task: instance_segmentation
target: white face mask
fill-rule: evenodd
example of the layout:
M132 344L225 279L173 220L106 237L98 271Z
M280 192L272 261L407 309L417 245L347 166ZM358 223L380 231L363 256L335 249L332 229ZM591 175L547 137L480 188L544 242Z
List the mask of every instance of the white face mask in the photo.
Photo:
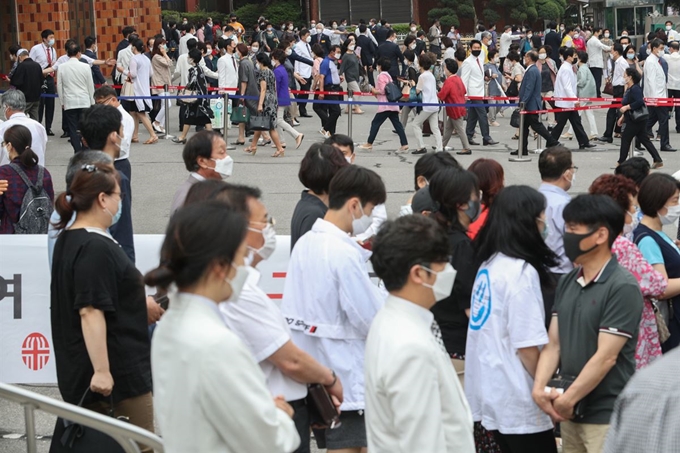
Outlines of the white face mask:
M416 44L414 43L409 46L409 47L411 50L415 50L416 46Z
M259 51L259 47L251 47L251 53L253 54L257 54Z
M285 53L288 57L289 56L292 54L292 48L291 50L290 48L286 50Z
M226 302L236 302L238 299L247 279L249 274L246 266L239 266L232 264L236 269L236 273L234 277L230 280L228 278L224 280L230 285L232 289L232 293Z
M610 33L604 33L604 37L607 38L611 37L610 36Z
M547 54L545 53L540 53L539 55L539 59L541 60L545 60L547 58Z
M411 29L410 30L413 32L415 32L417 29L417 27L413 26L409 28Z
M668 31L672 30L672 26L666 26L666 30Z
M445 267L442 271L437 272L423 266L423 268L437 275L433 285L423 283L424 287L432 289L436 300L438 302L447 298L451 295L452 290L457 272L450 263L447 263Z
M355 236L363 233L371 226L372 222L372 218L364 213L363 207L360 203L360 208L362 215L359 219L355 218L353 213L352 215L353 221L352 220L353 235Z
M288 30L293 30L294 29L293 25L289 25L288 28Z
M667 206L667 215L660 215L660 218L662 225L668 225L675 224L680 217L680 204L675 206Z
M335 59L338 60L341 58L341 53L336 53L335 55Z
M350 164L353 164L352 157L353 156L344 156L345 160Z
M348 50L353 51L355 50L355 45L350 45L346 48L348 48Z
M261 233L264 239L264 245L259 249L255 249L248 247L255 253L261 257L264 261L272 255L276 248L276 233L273 226L271 224L267 224L267 225L264 229L260 230L253 228L248 228L249 230L254 232Z
M304 40L308 43L312 42L311 41L311 36L306 36L308 37Z
M233 171L234 160L230 155L222 159L211 159L216 162L216 166L213 170L220 174L223 179L231 176Z

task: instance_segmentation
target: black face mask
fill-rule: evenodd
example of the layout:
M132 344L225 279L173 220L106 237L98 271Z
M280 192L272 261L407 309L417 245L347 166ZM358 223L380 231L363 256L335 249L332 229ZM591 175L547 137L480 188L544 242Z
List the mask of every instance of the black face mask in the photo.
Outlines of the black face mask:
M473 56L477 57L481 54L481 50L472 50L471 53Z
M594 250L598 246L597 244L587 250L581 250L580 246L580 242L584 239L594 234L598 230L595 230L588 233L580 234L565 232L563 236L563 239L565 254L571 262L575 262L579 257L588 253Z

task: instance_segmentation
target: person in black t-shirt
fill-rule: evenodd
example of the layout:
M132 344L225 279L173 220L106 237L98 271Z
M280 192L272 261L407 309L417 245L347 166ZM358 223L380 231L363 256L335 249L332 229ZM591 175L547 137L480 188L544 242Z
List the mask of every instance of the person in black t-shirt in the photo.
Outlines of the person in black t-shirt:
M57 379L61 395L66 402L77 404L85 396L83 406L101 413L108 413L111 396L116 416L128 416L131 423L150 431L154 431L149 332L147 328L147 303L142 275L107 231L120 217L122 197L118 172L109 164L89 164L77 171L68 191L57 197L56 209L61 219L56 228L61 230L55 246L51 285L51 326L56 359ZM72 226L65 228L75 212L77 216Z

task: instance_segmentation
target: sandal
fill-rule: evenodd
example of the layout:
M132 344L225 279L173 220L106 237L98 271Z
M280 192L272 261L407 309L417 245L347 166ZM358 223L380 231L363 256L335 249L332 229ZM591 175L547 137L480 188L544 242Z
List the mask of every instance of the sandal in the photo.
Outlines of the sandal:
M232 142L231 145L241 146L245 145L245 139L244 141L240 141Z
M144 145L155 144L159 139L157 135L153 135L155 136L149 138L148 140L143 143Z
M360 149L368 151L372 151L373 150L373 146L369 144L363 144L359 146Z
M401 147L395 152L400 153L404 153L408 152L410 146L406 145Z
M278 151L271 156L272 157L276 158L281 157L285 157L285 149L282 149Z
M137 138L132 138L131 141L131 143L139 143L139 139Z
M252 147L248 147L244 148L244 151L249 154L254 155L252 156L256 155L257 150L257 146L253 148Z
M512 140L519 140L519 136L517 133L513 135Z
M301 134L297 137L296 142L296 149L299 149L304 138L304 134Z

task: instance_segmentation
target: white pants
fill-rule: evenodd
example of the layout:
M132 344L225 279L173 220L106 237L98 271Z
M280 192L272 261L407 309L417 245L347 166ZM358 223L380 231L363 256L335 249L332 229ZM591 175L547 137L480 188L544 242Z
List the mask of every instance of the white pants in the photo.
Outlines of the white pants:
M584 112L590 126L590 132L589 136L599 136L594 114L593 110L583 110L578 112L582 118L584 114ZM584 107L592 103L590 102L585 102L585 101L580 104ZM568 132L573 135L573 128L571 124Z
M165 109L166 104L165 99L162 98L165 96L170 95L170 93L166 93L164 92L157 95L161 97L161 107L157 115L156 114L156 119L155 121L159 123L161 127L165 127L166 107ZM170 107L172 105L172 101L167 103Z
M295 130L292 126L283 119L284 107L279 107L277 110L277 122L276 126L277 126L281 142L283 143L283 131L285 131L291 135L295 140L301 134Z
M442 142L442 136L439 129L438 118L438 111L432 112L421 111L421 113L417 115L412 124L414 134L418 143L418 150L426 147L425 143L424 143L422 127L426 120L429 122L430 128L436 140L436 151L440 151L443 149Z

